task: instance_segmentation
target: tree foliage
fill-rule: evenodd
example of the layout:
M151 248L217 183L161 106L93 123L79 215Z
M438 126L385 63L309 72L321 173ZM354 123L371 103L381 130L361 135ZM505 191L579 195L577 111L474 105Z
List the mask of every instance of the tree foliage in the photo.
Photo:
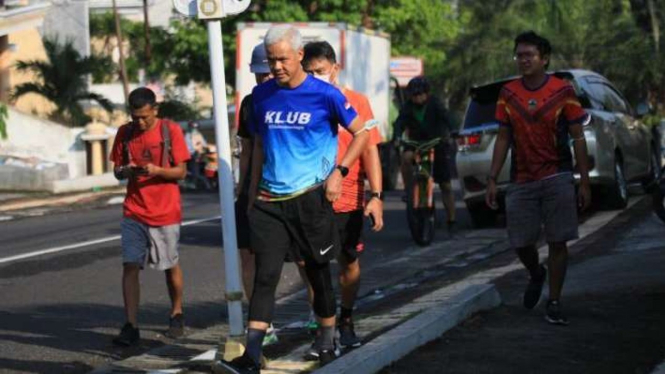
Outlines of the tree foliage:
M582 68L596 71L608 77L634 102L648 98L655 103L665 103L664 42L660 34L665 26L665 7L662 0L358 0L294 0L288 1L254 0L248 11L222 20L226 75L228 82L233 82L235 76L236 26L238 22L342 22L381 30L391 34L392 56L409 55L424 58L426 74L434 84L434 90L447 98L452 109L461 110L466 103L468 89L474 85L516 74L512 59L513 39L520 31L533 30L549 38L554 46L551 68ZM210 77L206 23L195 20L175 20L168 31L156 28L152 31L154 61L148 70L151 75L175 74L178 83L183 84L193 81L207 83ZM141 67L143 37L141 24L130 25L123 21L123 29L131 40L132 58ZM105 19L94 30L112 30L109 19ZM95 31L94 35L104 38L106 33ZM129 61L130 71L135 70Z
M54 104L56 108L48 117L54 121L71 126L85 126L91 119L85 112L82 103L88 101L95 101L110 113L113 109L112 103L104 97L88 90L88 76L96 73L100 69L107 65L106 57L101 57L94 55L83 58L73 45L71 40L61 43L56 39L45 38L43 42L48 60L17 61L15 68L21 72L31 73L37 77L37 81L20 84L15 87L11 96L11 100L15 100L29 93L40 95Z

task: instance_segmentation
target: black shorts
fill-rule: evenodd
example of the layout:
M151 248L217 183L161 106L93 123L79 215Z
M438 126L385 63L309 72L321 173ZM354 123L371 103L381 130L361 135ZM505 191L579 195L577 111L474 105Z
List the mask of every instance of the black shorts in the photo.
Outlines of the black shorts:
M341 213L336 213L335 216L341 244L341 254L345 256L348 262L354 262L362 252L364 248L364 244L362 240L363 222L364 216L362 210L356 210L356 211Z
M249 215L251 248L257 254L266 251L286 251L285 255L296 261L314 262L320 264L329 262L339 254L341 248L332 205L326 198L323 187L318 187L312 190L292 199L283 201L269 202L257 200Z
M247 214L248 200L248 196L245 194L240 194L237 199L235 203L235 215L236 225L237 245L239 249L248 249L250 246L250 239L249 220Z

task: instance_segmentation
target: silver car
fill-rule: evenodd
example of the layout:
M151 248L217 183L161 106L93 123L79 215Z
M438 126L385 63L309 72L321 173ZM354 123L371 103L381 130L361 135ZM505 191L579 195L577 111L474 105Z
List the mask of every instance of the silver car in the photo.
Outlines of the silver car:
M619 91L604 77L594 72L582 70L555 71L553 75L571 82L583 107L592 116L592 120L584 129L587 142L590 166L589 172L594 195L602 197L602 206L614 209L623 209L628 203L628 183L640 181L646 184L656 178L659 172L660 149L658 140L639 119L644 113L635 113ZM457 168L463 191L463 198L475 224L481 226L493 223L496 212L489 209L484 202L486 181L490 167L498 126L495 117L495 108L500 90L511 78L471 88L470 99L458 141ZM497 180L500 205L508 182L511 168L509 156Z

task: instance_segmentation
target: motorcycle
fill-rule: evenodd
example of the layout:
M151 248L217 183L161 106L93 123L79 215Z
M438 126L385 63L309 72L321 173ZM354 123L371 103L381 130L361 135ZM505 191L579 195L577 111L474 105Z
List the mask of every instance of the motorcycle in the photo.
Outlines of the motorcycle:
M188 164L188 170L184 183L185 189L200 190L216 190L218 187L218 164L216 147L213 145L209 145L200 153L195 153Z

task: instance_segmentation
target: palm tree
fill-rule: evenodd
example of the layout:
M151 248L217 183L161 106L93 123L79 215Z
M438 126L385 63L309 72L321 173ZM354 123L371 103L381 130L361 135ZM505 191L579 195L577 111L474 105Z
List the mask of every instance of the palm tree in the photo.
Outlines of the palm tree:
M71 40L61 44L56 40L45 38L43 42L48 60L18 61L15 66L18 72L31 73L37 77L39 81L24 83L16 86L11 95L11 100L14 101L23 95L31 93L39 95L54 103L57 108L49 114L49 118L54 121L72 126L84 126L90 121L90 117L85 114L82 104L85 101L94 101L110 113L113 109L113 103L101 95L88 91L88 77L100 69L108 68L111 64L107 58L95 56L82 57L80 53L75 49Z

